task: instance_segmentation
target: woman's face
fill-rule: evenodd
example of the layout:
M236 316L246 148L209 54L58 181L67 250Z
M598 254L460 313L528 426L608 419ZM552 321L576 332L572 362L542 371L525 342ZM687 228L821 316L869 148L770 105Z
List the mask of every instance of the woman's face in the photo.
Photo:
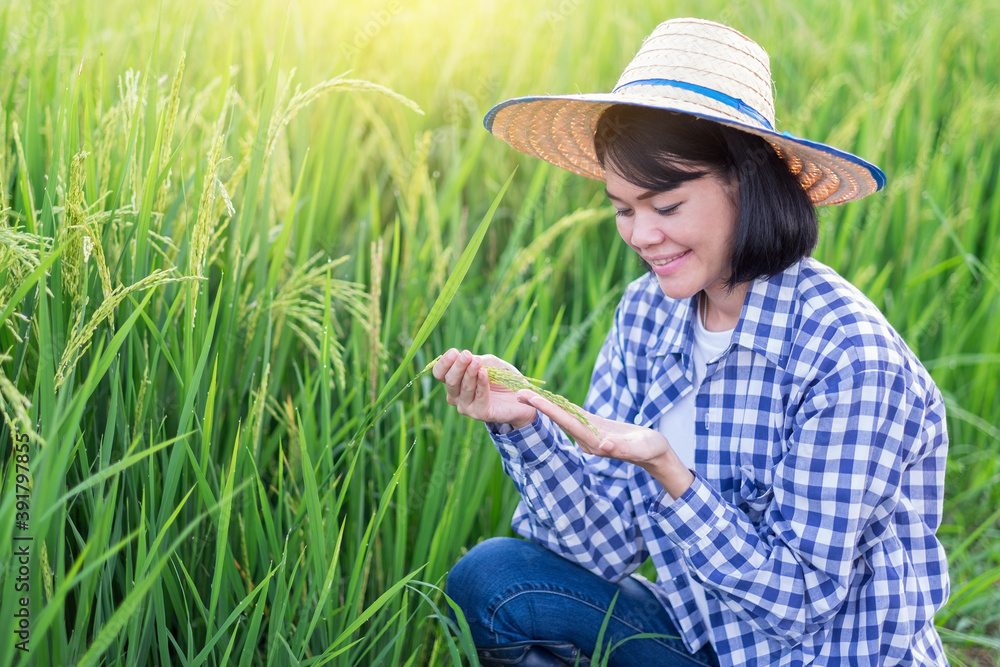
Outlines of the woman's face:
M657 279L664 294L675 299L688 298L705 289L710 298L726 293L725 282L729 276L733 239L737 223L736 186L713 174L688 181L668 192L652 192L628 182L610 166L606 171L606 193L616 210L617 229L624 240L637 253Z

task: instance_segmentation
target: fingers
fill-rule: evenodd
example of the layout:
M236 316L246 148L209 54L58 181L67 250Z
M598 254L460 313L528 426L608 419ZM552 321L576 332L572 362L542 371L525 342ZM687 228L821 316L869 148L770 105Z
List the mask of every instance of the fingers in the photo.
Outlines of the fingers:
M518 369L504 360L491 354L475 355L467 350L460 351L455 348L451 348L441 356L432 368L432 373L435 378L446 383L453 393L475 386L477 373L480 369L486 367L504 368L516 373L521 373ZM467 374L470 381L463 387L461 383Z
M453 348L442 355L433 368L434 377L445 383L448 404L458 407L461 414L466 414L469 407L475 402L489 396L488 380L484 381L486 374L481 372L483 365L482 358L472 354L467 350L459 351Z
M478 377L481 366L480 360L473 356L466 366L466 371L461 381L461 393L469 397L471 400L475 398L478 382Z
M452 397L457 396L461 391L462 383L470 362L472 361L472 355L466 349L456 356L450 368L446 373L444 379L448 391L448 395Z
M597 444L599 454L641 465L645 464L669 455L673 455L673 451L668 440L660 432L650 429L637 430L625 433L608 434Z
M663 456L670 448L669 444L662 434L657 431L628 424L623 424L603 419L584 411L584 415L598 430L597 434L572 413L556 405L546 398L527 390L522 390L515 395L519 401L535 408L548 416L586 453L613 458L638 464Z
M604 434L597 435L574 415L543 397L528 390L522 390L517 393L517 398L520 402L530 405L548 416L583 449L589 453L603 453L598 447L604 438ZM583 412L590 419L590 414Z
M440 381L444 381L446 373L451 367L458 355L458 351L453 347L439 357L432 370L433 376Z

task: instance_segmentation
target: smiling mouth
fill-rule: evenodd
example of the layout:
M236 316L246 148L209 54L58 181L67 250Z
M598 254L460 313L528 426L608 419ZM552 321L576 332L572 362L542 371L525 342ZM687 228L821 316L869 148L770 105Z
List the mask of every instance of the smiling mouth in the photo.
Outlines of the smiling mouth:
M690 251L685 251L666 258L654 260L646 260L647 263L653 266L664 266L677 259L687 254Z

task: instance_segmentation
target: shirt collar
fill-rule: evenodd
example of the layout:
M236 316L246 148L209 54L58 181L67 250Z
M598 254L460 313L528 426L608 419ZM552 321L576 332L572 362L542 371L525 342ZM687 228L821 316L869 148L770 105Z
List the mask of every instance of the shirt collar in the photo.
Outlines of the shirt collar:
M756 352L780 367L786 364L791 344L795 297L802 262L796 262L784 271L770 277L754 279L749 287L732 340L734 344ZM649 342L648 353L652 356L664 356L668 354L679 354L690 357L692 351L694 327L694 318L698 316L698 298L694 296L672 307L668 299L663 298L658 305L662 310L663 324ZM650 277L657 292L662 297L658 284Z
M767 278L758 278L752 282L744 301L742 312L732 340L739 346L759 353L778 366L786 366L792 342L797 292L802 264L802 260L793 264L784 271Z

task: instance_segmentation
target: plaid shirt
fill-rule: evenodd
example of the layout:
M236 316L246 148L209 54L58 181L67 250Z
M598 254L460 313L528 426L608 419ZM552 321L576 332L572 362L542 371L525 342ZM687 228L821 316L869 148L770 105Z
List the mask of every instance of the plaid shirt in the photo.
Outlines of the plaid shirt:
M649 584L693 652L706 643L710 630L723 665L947 664L932 618L948 596L947 560L935 533L941 521L947 438L943 399L926 370L869 299L829 268L807 257L776 276L752 282L729 349L708 364L706 379L696 393L695 483L675 502L641 467L581 452L547 416L506 435L488 425L505 467L523 497L512 520L513 530L609 580L620 581L652 556L658 582ZM628 285L598 359L584 408L603 417L655 428L658 417L692 387L691 350L695 300L676 301L666 297L648 274ZM702 619L688 582L689 575L707 588L709 624Z

